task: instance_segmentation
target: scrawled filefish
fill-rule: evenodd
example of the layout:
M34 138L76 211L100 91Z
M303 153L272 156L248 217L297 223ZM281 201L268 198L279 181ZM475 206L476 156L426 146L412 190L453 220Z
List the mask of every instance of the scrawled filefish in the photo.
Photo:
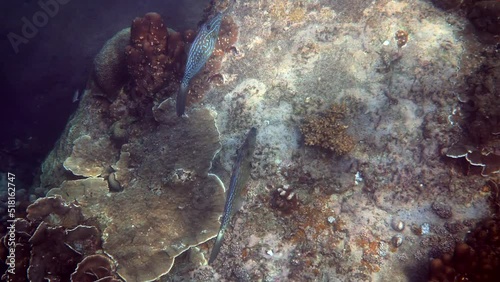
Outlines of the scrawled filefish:
M250 174L252 157L255 148L257 131L256 128L251 128L238 152L237 158L233 166L229 188L227 192L226 200L220 228L208 262L209 265L215 260L220 250L223 240L224 234L231 219L233 214L239 210L242 200L240 194L248 179Z
M198 73L205 64L209 58L211 56L218 38L221 23L224 13L219 12L212 18L210 20L203 24L198 33L190 48L184 74L176 100L176 107L177 115L180 116L184 115L187 94L190 80Z

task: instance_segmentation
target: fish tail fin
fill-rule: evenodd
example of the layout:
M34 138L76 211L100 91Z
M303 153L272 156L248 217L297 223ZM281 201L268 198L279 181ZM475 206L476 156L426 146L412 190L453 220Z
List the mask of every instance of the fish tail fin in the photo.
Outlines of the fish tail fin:
M181 85L177 95L176 102L176 110L177 114L179 117L183 115L185 111L186 102L188 89L188 85L181 83Z
M216 239L215 243L212 249L208 263L208 265L212 264L212 263L216 258L219 252L223 242L224 232L225 234L225 229L223 228L221 228L218 233Z

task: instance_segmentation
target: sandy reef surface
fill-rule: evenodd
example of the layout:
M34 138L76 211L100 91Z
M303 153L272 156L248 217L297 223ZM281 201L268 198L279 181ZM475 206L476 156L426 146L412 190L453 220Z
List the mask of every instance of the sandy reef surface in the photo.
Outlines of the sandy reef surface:
M244 209L236 217L233 230L229 232L219 260L212 267L202 266L191 273L193 279L205 280L212 275L232 281L426 281L428 260L444 252L449 252L475 221L489 215L486 195L480 194L479 189L486 181L484 177L465 174L446 160L441 151L459 140L461 129L451 124L447 118L457 105L456 93L462 91L464 78L482 62L473 59L481 48L474 38L464 36L467 20L453 13L443 11L424 1L241 1L233 13L240 27L237 58L231 57L224 64L222 73L227 81L227 86L213 89L204 103L217 111L217 124L221 134L220 164L229 172L235 142L251 125L259 128L256 166ZM351 154L340 157L303 145L298 126L303 116L323 110L332 103L346 103L348 111L348 130L357 142ZM273 192L281 187L292 189L299 196L299 208L288 215L270 208ZM409 34L407 44L400 49L395 35L401 29ZM404 231L398 232L392 226L402 221L405 225ZM170 280L182 279L183 272L180 267L178 277L174 271ZM395 247L394 236L403 239L400 247Z

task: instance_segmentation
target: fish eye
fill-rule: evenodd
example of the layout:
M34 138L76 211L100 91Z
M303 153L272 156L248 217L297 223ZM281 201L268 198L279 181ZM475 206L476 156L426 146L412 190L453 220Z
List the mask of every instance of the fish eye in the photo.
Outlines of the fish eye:
M211 27L209 23L207 26L207 29L210 29Z

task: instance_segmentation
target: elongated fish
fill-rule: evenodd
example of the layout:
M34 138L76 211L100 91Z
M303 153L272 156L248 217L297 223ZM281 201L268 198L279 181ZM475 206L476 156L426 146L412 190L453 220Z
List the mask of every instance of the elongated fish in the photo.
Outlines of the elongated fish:
M248 179L250 174L252 156L255 148L257 131L256 128L251 128L238 152L237 158L233 166L229 188L227 192L225 206L219 231L208 262L209 265L215 260L220 250L225 232L233 215L237 212L241 203L241 191Z
M210 19L210 20L203 24L198 33L190 48L184 74L176 100L176 111L178 116L182 116L185 111L186 98L190 81L202 68L212 54L217 40L222 20L224 14L220 12Z

